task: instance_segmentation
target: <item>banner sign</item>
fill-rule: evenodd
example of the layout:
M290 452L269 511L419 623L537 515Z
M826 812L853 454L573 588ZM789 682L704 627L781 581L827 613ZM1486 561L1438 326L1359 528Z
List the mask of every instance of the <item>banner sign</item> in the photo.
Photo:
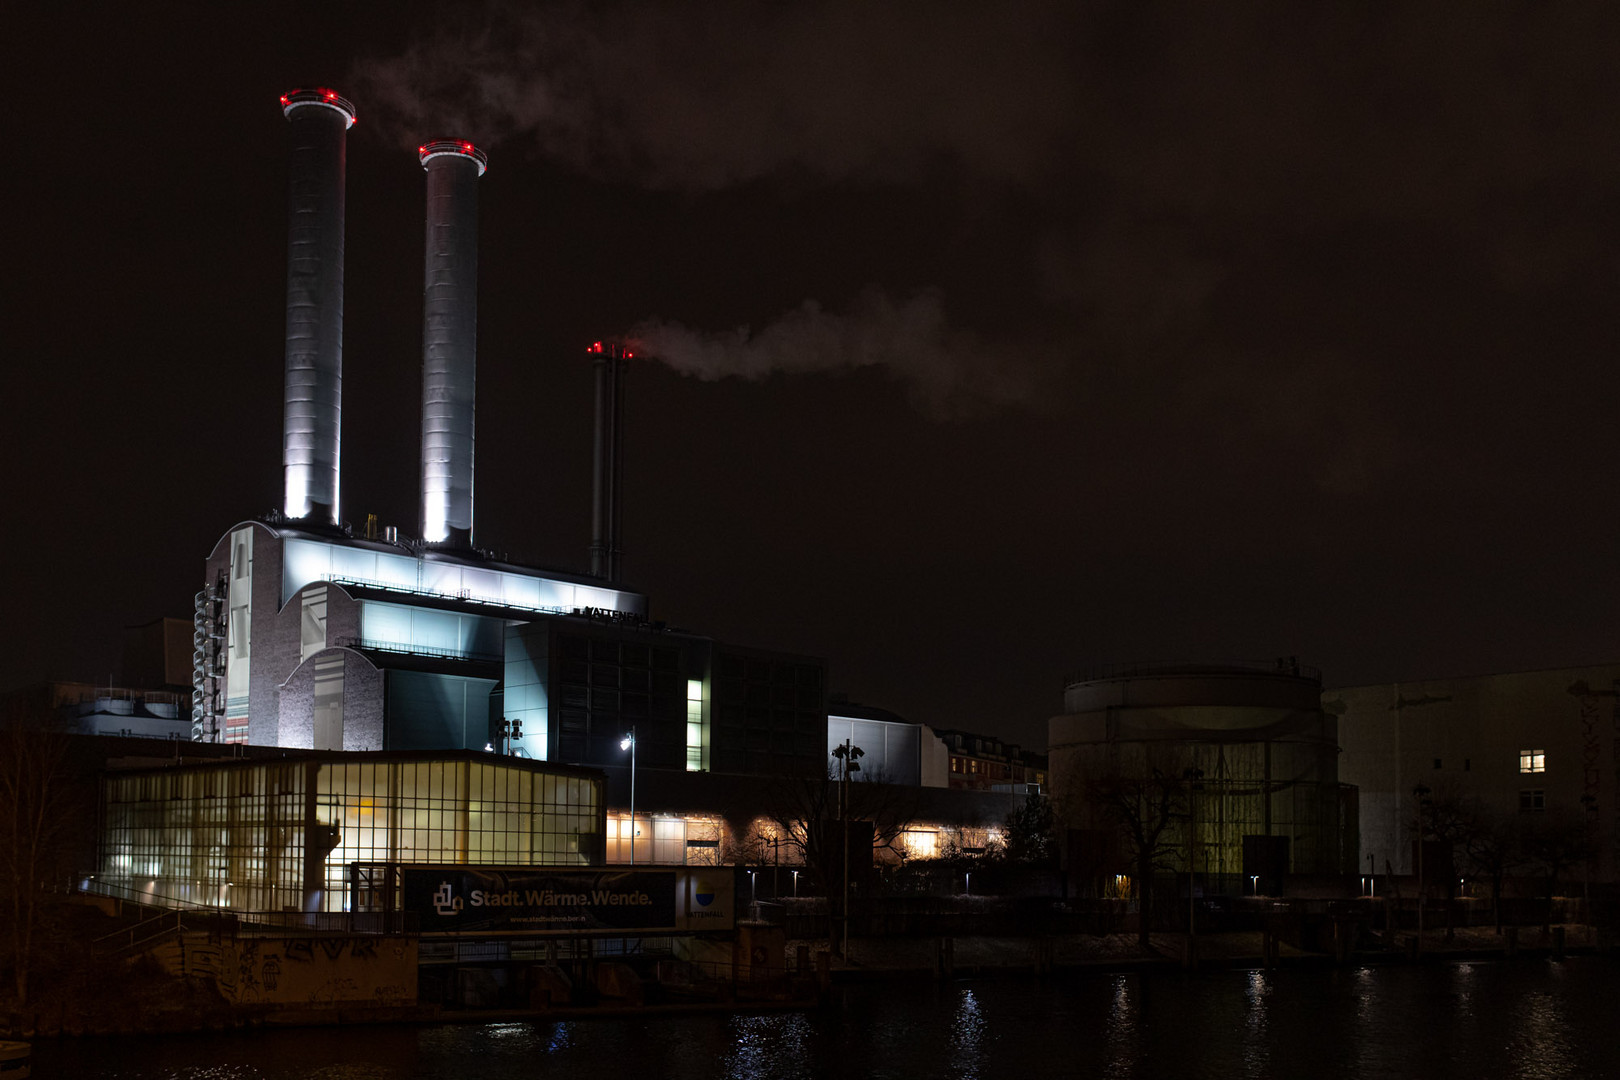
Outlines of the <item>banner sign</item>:
M525 867L409 866L401 867L402 909L416 914L422 934L457 933L661 933L735 928L735 871L731 868L570 869Z

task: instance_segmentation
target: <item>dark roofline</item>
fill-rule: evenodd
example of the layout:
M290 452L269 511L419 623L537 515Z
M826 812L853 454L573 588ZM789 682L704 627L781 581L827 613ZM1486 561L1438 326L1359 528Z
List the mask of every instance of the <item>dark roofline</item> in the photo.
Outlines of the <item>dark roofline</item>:
M872 720L920 727L925 725L910 721L897 714L882 708L846 701L839 701L829 698L827 710L829 719L836 717L863 720Z

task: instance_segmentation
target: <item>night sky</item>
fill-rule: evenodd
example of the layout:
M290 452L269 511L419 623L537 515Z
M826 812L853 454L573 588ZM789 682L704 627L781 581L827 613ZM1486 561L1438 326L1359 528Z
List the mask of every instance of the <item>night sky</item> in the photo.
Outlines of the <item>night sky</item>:
M287 133L277 95L296 86L333 85L360 111L349 141L342 516L417 529L423 177L413 150L425 135L464 135L490 151L481 203L476 540L519 561L581 571L589 565L592 339L628 334L665 357L629 374L625 574L661 619L730 641L828 657L832 688L918 721L999 733L1039 747L1068 672L1118 660L1300 657L1332 686L1581 664L1620 658L1616 251L1620 249L1620 9L1608 3L1458 5L1117 3L199 5L189 12L142 5L24 5L6 14L5 561L10 628L0 684L116 675L122 626L189 612L206 554L231 524L280 505Z

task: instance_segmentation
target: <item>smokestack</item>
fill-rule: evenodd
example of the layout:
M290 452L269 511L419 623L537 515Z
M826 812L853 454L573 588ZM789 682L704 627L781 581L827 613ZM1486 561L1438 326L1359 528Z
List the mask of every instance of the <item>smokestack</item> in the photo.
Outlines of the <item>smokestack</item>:
M284 511L288 517L334 523L339 521L339 478L345 199L345 133L357 120L352 104L330 89L295 90L280 98L291 132L284 419Z
M418 155L427 175L423 356L422 535L426 541L471 549L472 545L477 287L477 180L487 169L487 155L464 140L439 139L420 146Z
M627 360L633 355L616 346L595 342L589 350L595 361L595 420L593 490L593 540L591 548L591 574L617 584L620 578L621 562L620 533L622 526L622 506L621 499L623 464L622 386Z

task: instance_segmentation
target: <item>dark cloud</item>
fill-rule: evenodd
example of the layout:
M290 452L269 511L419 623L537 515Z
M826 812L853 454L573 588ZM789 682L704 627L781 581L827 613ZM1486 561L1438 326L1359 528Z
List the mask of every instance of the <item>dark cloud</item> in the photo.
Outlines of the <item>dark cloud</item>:
M486 139L532 138L542 151L591 170L623 172L648 185L712 190L798 166L828 180L914 180L946 157L987 176L1017 178L1041 173L1076 104L1064 57L1069 21L1064 4L1024 2L982 7L925 3L768 5L721 3L690 6L638 4L494 5L412 46L400 56L367 62L355 70L357 89L408 142L427 130L465 131Z
M1588 269L1604 244L1571 209L1597 202L1619 160L1608 112L1593 101L1620 101L1620 83L1603 48L1617 17L1601 4L1512 4L1458 11L1391 5L1030 3L993 5L824 3L804 5L485 5L396 55L360 66L357 91L409 142L425 131L469 131L648 188L703 192L786 178L828 185L952 185L958 202L1014 206L1030 229L1007 237L1042 316L1013 327L979 299L1002 283L958 273L952 286L880 281L863 301L835 311L810 301L757 332L692 327L678 310L637 329L676 370L708 377L884 366L933 414L1030 401L1029 356L1068 382L1108 369L1158 381L1144 407L1218 379L1226 397L1271 400L1279 388L1307 380L1338 401L1330 425L1345 437L1314 452L1322 485L1363 487L1402 458L1390 436L1401 408L1386 372L1395 358L1380 332L1344 316L1332 294L1359 286L1320 255L1349 235L1418 229L1422 242L1473 247L1464 282L1420 280L1435 260L1410 249L1390 263L1347 268L1384 278L1406 276L1441 306L1478 303L1483 293L1549 289ZM1291 323L1270 300L1278 264L1294 268L1310 301Z

